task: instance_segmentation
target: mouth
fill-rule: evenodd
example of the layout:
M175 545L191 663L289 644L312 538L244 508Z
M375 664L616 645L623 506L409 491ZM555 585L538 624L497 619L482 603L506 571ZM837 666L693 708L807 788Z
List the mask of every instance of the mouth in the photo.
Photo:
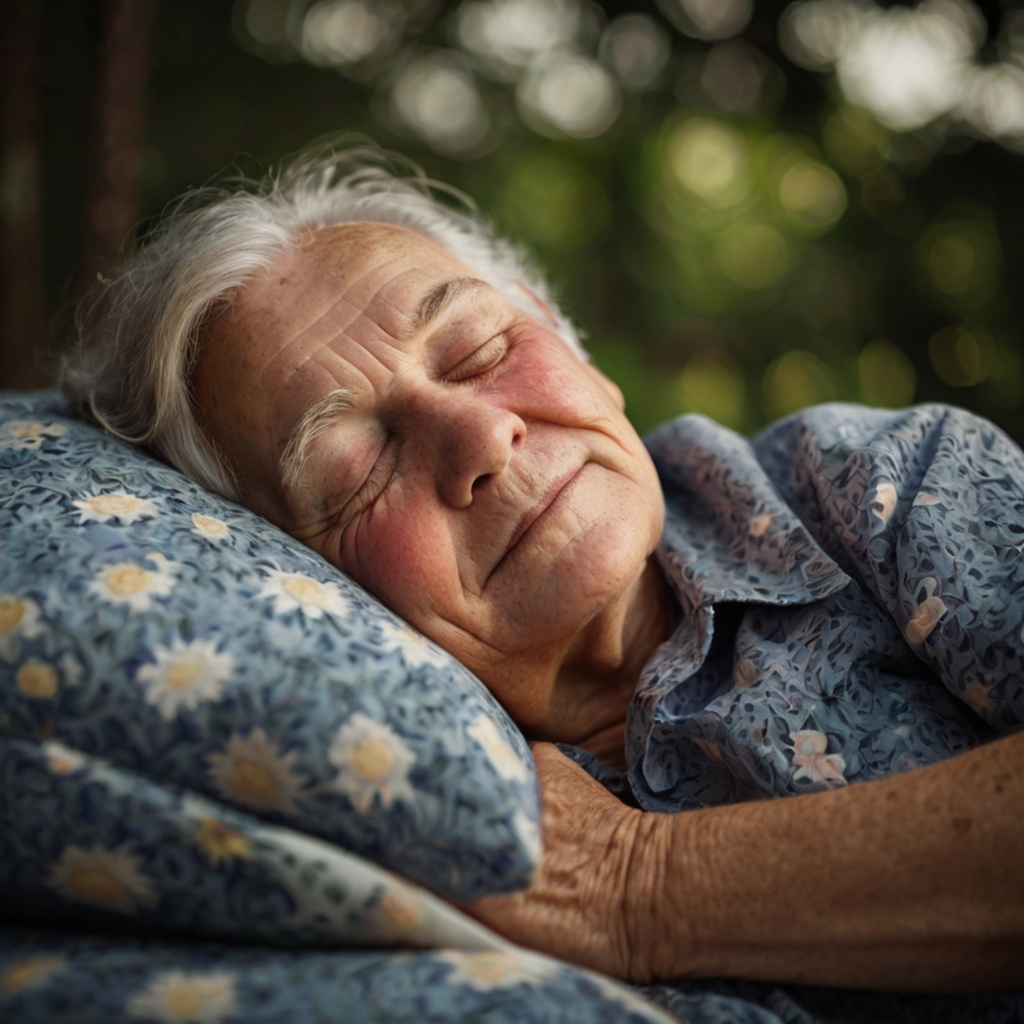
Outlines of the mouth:
M580 466L565 474L554 482L545 493L541 501L527 511L520 519L508 542L505 552L498 564L499 565L509 556L529 529L543 516L559 497L572 483L584 467Z

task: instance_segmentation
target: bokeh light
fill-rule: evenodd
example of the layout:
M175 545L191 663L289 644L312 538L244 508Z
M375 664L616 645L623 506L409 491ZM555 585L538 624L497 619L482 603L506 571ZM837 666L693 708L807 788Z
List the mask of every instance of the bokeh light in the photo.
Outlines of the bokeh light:
M471 0L461 7L456 18L456 34L460 44L479 59L483 70L507 80L516 80L523 70L541 56L552 51L571 48L586 21L586 10L578 0Z
M773 361L765 371L762 381L763 404L766 416L771 419L786 415L812 405L835 399L839 393L834 374L819 357L808 351L796 349L787 352Z
M964 325L951 325L935 333L929 340L928 352L933 368L940 379L950 386L959 388L974 387L986 379L991 369L995 346L989 333L980 329L968 330Z
M599 56L618 78L623 87L632 91L642 91L658 84L671 52L671 44L665 31L648 15L641 13L631 13L612 18L602 34L599 46Z
M865 0L804 0L790 5L780 22L779 37L782 48L796 64L818 71L834 70L846 100L869 111L882 125L899 132L910 132L943 120L945 129L960 127L975 135L996 140L1015 149L1024 146L1024 70L1020 66L1024 52L1021 12L1007 11L995 49L1001 59L991 63L982 51L987 41L987 25L982 12L971 0L926 0L915 7L893 6L884 9Z
M696 39L711 41L731 38L744 30L749 22L753 13L753 0L658 0L658 5L667 18L684 34Z
M741 429L744 423L745 413L746 390L742 373L735 361L726 352L710 349L695 353L687 361L677 380L677 385L683 411L703 414L734 429Z
M303 19L300 36L300 48L304 57L312 63L323 66L332 66L340 70L349 70L375 58L379 60L390 53L399 39L400 26L392 11L385 5L369 3L365 0L321 0L309 8Z
M592 138L603 133L615 122L621 108L621 91L616 81L597 61L585 56L555 53L545 60L535 64L519 82L516 92L517 107L524 122L537 133L553 138Z
M857 372L861 401L868 405L885 408L897 408L913 403L918 378L911 360L901 349L885 338L874 338L863 347L857 359Z
M789 270L791 262L790 250L786 241L779 232L769 225L761 223L745 223L734 226L721 236L716 245L716 253L723 268L730 279L741 287L756 291L766 289L779 282Z
M749 190L747 171L749 160L748 148L739 132L724 123L702 118L693 118L682 123L671 136L668 148L669 165L676 179L690 195L705 205L720 208L731 206L743 200Z
M778 191L780 201L790 219L796 226L812 232L824 231L834 226L846 209L847 201L846 190L839 176L830 168L816 160L804 159L794 164L782 176Z
M436 51L412 60L399 73L391 88L391 108L394 117L439 152L454 155L465 153L483 140L489 128L489 118L474 78L462 64L458 54L450 51Z

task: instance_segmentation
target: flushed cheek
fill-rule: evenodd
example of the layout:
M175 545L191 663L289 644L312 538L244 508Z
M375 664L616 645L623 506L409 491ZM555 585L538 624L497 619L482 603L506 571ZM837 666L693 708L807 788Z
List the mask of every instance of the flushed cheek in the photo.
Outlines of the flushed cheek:
M389 508L386 512L377 512L365 517L347 540L343 560L344 569L361 585L413 625L422 629L439 608L456 604L460 591L458 574L450 537L444 523L420 509Z

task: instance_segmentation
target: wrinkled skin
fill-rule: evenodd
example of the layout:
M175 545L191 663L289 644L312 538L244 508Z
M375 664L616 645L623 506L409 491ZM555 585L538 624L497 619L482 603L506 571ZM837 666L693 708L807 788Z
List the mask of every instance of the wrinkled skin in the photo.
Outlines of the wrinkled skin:
M207 430L237 471L244 501L319 552L479 675L519 724L533 736L578 742L620 728L639 669L671 627L672 603L650 556L660 536L664 511L654 464L626 418L618 388L573 352L544 320L543 303L532 316L474 277L473 271L416 232L383 224L356 223L313 231L296 250L250 282L208 327L193 382ZM281 458L304 414L340 389L347 394L345 405L307 446L297 474L282 473Z

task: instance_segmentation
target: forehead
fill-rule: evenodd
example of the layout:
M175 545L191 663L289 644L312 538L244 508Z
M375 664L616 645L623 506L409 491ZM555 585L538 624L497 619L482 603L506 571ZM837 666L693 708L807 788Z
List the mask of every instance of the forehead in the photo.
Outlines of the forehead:
M411 229L375 222L359 222L311 230L295 247L240 288L233 301L208 325L192 380L206 427L226 451L244 480L266 489L275 485L277 461L290 433L304 410L340 384L332 372L331 348L343 337L394 345L415 328L417 306L440 283L475 273L433 241Z
M434 241L411 229L374 222L360 222L317 229L307 234L293 250L248 283L237 295L234 311L235 330L258 327L262 337L279 332L298 333L324 318L328 325L344 329L347 317L368 316L388 326L405 327L404 319L410 315L409 301L431 284L455 274L469 274L473 272Z

